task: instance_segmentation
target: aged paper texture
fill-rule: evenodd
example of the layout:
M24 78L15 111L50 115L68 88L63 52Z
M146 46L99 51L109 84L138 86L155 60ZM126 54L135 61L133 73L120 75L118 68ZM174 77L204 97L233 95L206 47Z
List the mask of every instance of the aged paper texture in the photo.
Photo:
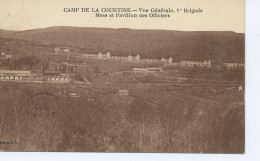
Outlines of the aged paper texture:
M182 153L244 153L245 149L245 35L244 0L159 0L96 1L68 0L0 0L0 146L0 151L45 151L80 152L159 152Z

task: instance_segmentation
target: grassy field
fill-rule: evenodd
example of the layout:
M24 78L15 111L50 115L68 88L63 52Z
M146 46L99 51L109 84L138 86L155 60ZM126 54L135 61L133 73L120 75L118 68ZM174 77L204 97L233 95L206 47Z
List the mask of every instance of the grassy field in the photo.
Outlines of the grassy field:
M173 83L114 83L106 84L102 83L90 84L70 84L24 83L0 82L0 150L15 151L63 151L118 152L186 152L221 153L244 153L244 92L237 90L238 84L214 84L200 85ZM117 89L129 89L129 96L121 96L117 94ZM76 93L78 97L72 97L69 93Z

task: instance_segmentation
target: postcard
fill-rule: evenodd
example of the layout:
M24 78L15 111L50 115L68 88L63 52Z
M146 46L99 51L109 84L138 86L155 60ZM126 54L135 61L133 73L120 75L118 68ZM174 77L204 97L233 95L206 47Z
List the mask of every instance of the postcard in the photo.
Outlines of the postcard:
M245 147L245 12L245 0L192 0L144 0L110 1L94 0L29 0L25 1L15 0L0 0L0 146L1 151L81 152L134 152L177 153L245 153Z

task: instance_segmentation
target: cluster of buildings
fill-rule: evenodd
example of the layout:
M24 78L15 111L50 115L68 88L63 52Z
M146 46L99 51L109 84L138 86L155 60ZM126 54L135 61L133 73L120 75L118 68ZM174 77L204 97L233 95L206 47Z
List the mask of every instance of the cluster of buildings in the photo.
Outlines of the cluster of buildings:
M44 79L46 81L52 83L68 83L72 81L72 80L71 76L66 74L62 74L58 72L54 73L49 73L47 72L43 74L45 75Z
M173 63L174 65L184 67L196 67L194 66L201 67L212 67L212 65L211 60L206 60L202 61L182 61L179 63ZM243 63L223 63L215 66L218 67L223 67L227 69L241 69L245 68L245 64Z
M85 62L77 63L69 63L68 61L64 61L60 63L50 63L49 67L43 74L46 82L47 80L47 82L66 83L71 82L74 76L75 77L77 74L79 66L80 67L85 67L86 65L86 63Z
M12 59L12 55L7 54L2 52L0 56L0 60L11 60Z
M77 72L77 70L78 64L72 64L67 61L64 61L60 63L50 63L49 69L47 70L52 71L60 71L61 73L65 73L76 74ZM81 65L83 65L82 63Z
M199 61L186 61L188 60L177 62L173 62L172 56L167 59L166 58L156 59L141 58L139 54L135 56L130 55L128 56L110 56L112 55L108 52L105 54L101 53L95 54L88 54L84 53L80 55L84 58L96 59L111 60L119 61L134 62L154 63L160 63L169 64L174 66L187 67L196 67L194 66L201 67L212 67L212 63L210 59L209 60ZM244 68L244 64L242 63L223 63L222 66L227 68L228 69L233 69Z
M209 68L213 66L211 60L197 61L190 61L184 60L186 61L173 62L172 57L167 58L155 59L141 58L139 54L135 56L130 55L128 56L112 56L109 52L105 53L101 53L95 54L81 54L81 57L91 59L110 60L128 62L156 63L162 63L166 66L193 67L207 67ZM71 82L76 78L74 78L78 73L79 69L83 69L82 67L86 67L86 63L84 61L75 63L67 62L69 61L64 61L59 63L50 63L47 70L45 70L40 76L38 73L37 77L43 81L48 82L66 83ZM36 80L31 72L31 71L7 70L0 70L0 80L4 81L23 80ZM242 63L222 63L214 66L215 67L223 67L226 69L242 69L246 66ZM144 73L145 74L153 72L157 73L158 72L162 72L162 68L133 68L132 72L136 74ZM16 59L12 55L2 52L0 56L0 60L7 60ZM68 48L55 48L55 52L70 52ZM110 74L109 72L98 72L95 74L102 76L106 76ZM179 81L185 81L184 79Z
M61 61L63 62L55 63L50 63L47 68L47 70L44 66L42 72L39 71L35 73L35 72L28 71L12 70L0 70L0 81L40 81L49 82L66 83L71 82L77 74L79 67L83 67L87 64L82 61L83 62L71 63L67 62L69 61ZM0 60L5 60L12 59L12 55L7 55L9 54L2 53L0 58L2 59Z
M185 66L190 67L198 66L199 67L211 67L212 66L211 61L212 60L205 60L203 61L182 61L180 62L180 66L185 67Z
M223 66L227 68L228 69L242 69L246 66L242 63L223 63Z
M161 59L150 59L144 58L146 59L141 59L140 55L138 54L135 56L130 55L128 56L110 56L112 55L108 52L105 54L104 54L100 52L101 53L95 54L89 54L83 53L82 56L84 58L98 59L111 60L120 61L133 62L137 62L154 63L159 63L159 62L163 63L167 63L171 64L172 63L172 59L171 57L168 59L163 58Z
M46 72L42 75L36 75L31 73L31 71L10 70L0 70L0 81L42 81L54 83L68 83L72 81L71 75L67 74L62 74L59 72Z

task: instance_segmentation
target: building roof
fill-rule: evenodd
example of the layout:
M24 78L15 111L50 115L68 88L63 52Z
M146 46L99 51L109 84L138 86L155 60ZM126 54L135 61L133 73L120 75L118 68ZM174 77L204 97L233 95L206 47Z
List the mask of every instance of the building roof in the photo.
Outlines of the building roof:
M154 67L152 68L145 68L149 71L163 71L161 70L163 69Z
M14 70L0 70L0 74L30 74L31 72L30 71L26 71Z
M144 72L149 70L142 68L141 68L133 68L133 71L141 71Z

